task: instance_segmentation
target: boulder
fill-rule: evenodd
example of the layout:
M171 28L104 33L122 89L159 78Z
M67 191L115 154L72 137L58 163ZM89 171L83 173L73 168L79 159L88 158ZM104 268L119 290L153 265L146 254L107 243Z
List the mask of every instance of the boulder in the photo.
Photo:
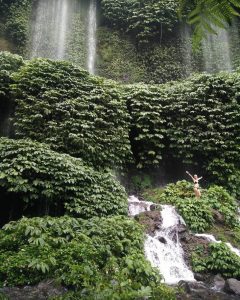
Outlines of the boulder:
M224 222L224 216L218 211L214 209L212 209L212 213L215 221L217 222L215 223L223 224Z
M21 288L15 287L5 287L1 289L0 290L0 298L2 294L3 295L6 296L6 299L11 300L46 300L50 298L60 296L66 293L66 289L52 280L41 281L38 285L32 286L26 286Z
M233 278L229 279L227 279L225 285L224 289L225 291L233 294L238 295L240 296L240 281ZM239 298L240 300L240 297Z
M180 291L177 295L177 299L180 300L187 300L185 299L194 300L240 300L240 297L236 295L230 295L226 293L215 290L202 282L190 282L180 281L178 285L178 288L179 286L181 293Z
M223 277L222 276L218 274L219 275L214 276L213 281L213 289L218 290L216 291L221 291L223 290L225 285L225 281Z

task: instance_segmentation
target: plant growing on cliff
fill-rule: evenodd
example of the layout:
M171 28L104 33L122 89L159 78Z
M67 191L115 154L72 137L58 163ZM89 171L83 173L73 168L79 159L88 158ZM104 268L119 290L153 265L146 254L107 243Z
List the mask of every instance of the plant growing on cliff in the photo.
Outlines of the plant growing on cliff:
M19 207L19 214L21 214L23 207L27 208L26 212L30 215L60 214L67 210L71 214L86 218L94 216L101 216L123 214L127 214L127 197L123 187L115 180L111 174L104 172L98 172L84 164L82 160L70 156L65 154L60 154L49 149L49 146L31 141L21 140L12 140L5 138L1 138L0 141L0 190L5 196L3 204L2 213L6 215L9 211L13 210L15 206Z
M103 14L109 24L121 30L128 32L133 35L137 42L142 45L146 44L155 39L159 41L163 38L163 32L167 32L172 31L173 27L177 22L177 12L176 12L178 4L175 0L161 0L148 2L141 0L141 1L105 0L101 1L102 6Z
M128 138L129 117L125 103L116 89L109 86L105 86L103 80L99 78L90 76L87 72L66 62L57 62L49 60L39 59L30 62L23 67L14 77L16 83L13 88L16 98L16 110L14 120L15 133L17 137L28 138L49 144L52 149L79 157L96 168L102 168L115 166L120 167L130 160L130 144Z

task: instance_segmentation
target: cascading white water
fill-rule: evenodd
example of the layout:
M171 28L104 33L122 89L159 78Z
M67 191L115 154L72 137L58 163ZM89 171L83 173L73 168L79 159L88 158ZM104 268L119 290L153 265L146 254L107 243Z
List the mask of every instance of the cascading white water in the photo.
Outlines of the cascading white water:
M33 22L33 26L30 57L32 58L35 57L45 57L55 59L64 59L65 53L67 32L68 26L69 17L71 12L71 5L69 0L41 0L37 2L36 13L35 18Z
M186 75L190 75L193 71L194 70L194 66L192 64L193 59L192 42L191 31L190 26L186 24L182 24L180 27L180 31L182 48L182 53L183 67L184 67L186 71Z
M177 213L174 207L169 205L161 205L162 224L160 229L156 231L154 237L147 235L144 248L146 257L151 263L154 267L158 268L164 279L167 284L175 284L182 280L190 281L194 281L194 276L193 274L186 264L184 260L184 253L180 243L178 239L178 225L185 224L183 219ZM153 203L149 202L139 201L136 197L132 196L129 199L129 214L134 216L135 215L145 211L149 211Z
M232 62L231 57L230 40L229 31L225 29L218 28L214 28L217 34L213 34L209 33L205 34L207 35L205 39L203 39L202 46L203 52L204 66L204 70L208 72L213 72L225 70L226 71L232 71Z
M88 64L87 62L88 71L92 74L96 73L95 72L96 49L96 39L97 19L97 4L96 0L90 0L89 10L88 25Z
M32 25L32 31L30 45L30 57L42 57L59 60L68 60L78 64L83 67L87 68L90 73L95 74L96 46L97 12L97 0L83 1L85 0L38 0L33 10Z
M152 202L140 201L137 197L133 196L130 196L128 200L128 206L129 214L130 216L134 216L146 211L150 211L151 205L153 205L153 203Z
M202 237L211 242L216 243L220 243L223 241L220 241L216 240L216 239L213 235L207 234L195 234L195 236L200 237ZM230 248L230 250L233 252L239 256L240 256L240 249L233 247L230 243L226 242L228 243L224 243Z
M62 59L64 58L66 43L66 38L68 19L69 14L68 13L69 6L68 5L68 0L61 0L60 5L60 12L61 12L60 16L60 20L58 20L59 26L59 30L58 37L59 35L58 42L58 47L57 58Z

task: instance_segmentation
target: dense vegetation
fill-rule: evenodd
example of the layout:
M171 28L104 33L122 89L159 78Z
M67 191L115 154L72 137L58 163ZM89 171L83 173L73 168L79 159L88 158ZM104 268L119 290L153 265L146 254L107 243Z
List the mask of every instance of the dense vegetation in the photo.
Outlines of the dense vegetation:
M98 75L123 82L163 83L167 81L185 78L194 72L206 70L204 64L206 53L201 45L198 53L192 53L191 48L191 36L192 32L190 25L186 27L185 16L197 4L195 23L200 20L199 27L206 29L202 24L205 20L208 24L209 18L205 4L216 1L197 1L193 3L189 1L183 1L187 5L182 8L183 25L179 20L179 0L134 1L98 0L99 15L97 33L97 48L96 71ZM31 44L31 22L35 20L36 15L37 1L31 0L20 1L16 0L1 0L0 5L1 20L0 25L0 50L11 50L21 54L25 57L29 57ZM68 25L71 30L71 35L68 32L65 58L82 67L87 68L87 55L88 33L85 12L87 6L84 0L78 0L82 10L73 14ZM224 41L220 42L220 48L224 47L224 52L229 52L232 62L233 69L239 67L239 49L238 42L239 38L238 23L234 21L235 26L229 30L230 34L228 38L229 47L225 48ZM216 54L211 72L216 72L222 63L222 54L219 59ZM204 18L198 17L204 3ZM210 44L207 51L212 52ZM46 42L45 48L50 43ZM222 2L230 2L224 0Z
M3 216L9 213L10 220L16 213L18 217L25 210L27 214L34 215L56 215L63 214L66 210L73 215L88 218L95 216L106 216L118 214L126 214L127 210L127 198L124 189L114 179L109 173L98 172L89 167L81 160L65 154L60 154L50 150L46 145L25 140L13 140L5 138L0 138L0 154L1 158L0 167L0 191L3 196L2 208L1 213ZM18 206L18 212L14 211Z
M175 156L179 158L185 165L194 164L197 169L201 169L206 172L213 182L226 186L233 193L238 194L239 164L239 135L240 131L239 108L239 73L228 74L210 75L205 74L196 76L180 83L176 83L157 86L149 86L137 85L124 88L125 94L132 120L131 133L133 149L134 154L140 167L145 166L157 166L161 163L163 157L165 161Z
M149 84L124 85L98 77L89 75L86 71L70 63L43 59L25 60L17 55L0 52L0 192L2 203L0 215L0 224L5 225L0 231L0 287L34 285L45 279L52 279L67 288L67 293L58 299L118 300L151 299L175 300L175 293L163 284L159 271L151 267L144 257L144 228L133 219L127 218L127 195L124 188L111 173L131 176L132 171L138 173L131 181L137 191L151 187L144 192L143 197L157 203L175 205L191 232L205 232L222 234L224 241L229 241L238 246L240 241L240 226L237 214L240 178L240 101L240 72L211 75L195 75L184 81L156 84L187 77L193 70L202 70L203 48L196 54L191 52L190 27L179 26L179 14L195 26L195 38L198 44L203 35L203 27L213 33L213 25L224 27L237 12L239 5L236 0L204 1L151 0L147 1L99 0L102 17L98 29L98 58L96 64L97 73L102 76L127 83L144 82ZM10 42L9 48L28 57L27 47L30 37L30 18L35 0L0 0L0 50L2 40ZM197 245L192 251L191 262L194 272L220 274L227 278L232 277L240 279L240 260L225 243ZM159 188L153 189L149 170L165 168L168 164L198 170L210 185L202 190L202 197L196 200L190 183L183 181L167 185L165 189ZM75 12L68 24L72 32L67 38L66 58L85 68L87 57L87 20L82 13ZM236 46L230 54L236 62L235 67L239 65L239 52ZM239 33L234 35L238 45ZM170 173L175 166L164 170Z
M239 175L239 139L240 135L239 104L240 76L239 72L230 74L224 73L216 75L199 75L182 82L162 85L137 85L123 86L94 77L90 76L84 71L67 63L39 59L28 62L17 72L10 76L12 83L9 87L9 92L15 100L15 112L13 116L14 133L17 137L28 138L49 144L52 149L70 154L81 158L87 163L97 168L129 166L131 161L139 168L160 167L164 161L172 160L175 156L183 165L192 165L207 176L208 181L224 186L233 194L238 195ZM9 55L2 54L3 60L9 61ZM17 58L15 70L20 66ZM2 90L6 94L6 88L2 86Z
M132 34L140 45L148 43L149 41L162 39L164 34L172 30L178 19L177 16L177 7L178 3L174 0L169 0L153 1L149 2L143 1L106 0L102 0L101 3L102 5L103 15L112 26L130 33Z
M26 44L28 40L29 32L29 24L30 20L31 8L32 0L0 0L0 11L1 21L0 23L1 27L0 34L8 38L15 46L15 50L19 53L24 54Z
M14 123L15 133L17 137L28 137L34 140L47 143L55 150L68 153L76 157L80 157L90 164L97 168L104 167L120 166L127 162L130 152L130 147L128 139L128 120L129 118L125 104L122 100L117 90L113 88L105 86L103 80L99 78L89 76L87 72L68 63L37 59L28 63L14 76L15 84L13 88L15 95L17 104L14 119Z
M144 259L143 246L143 233L141 227L135 222L125 217L96 218L85 221L68 217L54 218L34 218L30 219L24 218L18 221L7 224L0 233L0 258L2 262L0 269L0 285L16 285L33 284L45 278L56 278L67 287L74 286L78 293L74 299L134 299L145 296L153 296L156 292L168 300L174 299L174 293L160 285L160 277L157 271L153 270L148 262ZM69 293L66 299L72 299Z

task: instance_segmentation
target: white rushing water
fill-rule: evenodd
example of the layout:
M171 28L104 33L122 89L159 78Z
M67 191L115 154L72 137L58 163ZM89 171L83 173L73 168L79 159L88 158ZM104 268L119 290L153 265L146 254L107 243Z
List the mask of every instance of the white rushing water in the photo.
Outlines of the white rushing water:
M37 0L33 10L32 23L32 27L29 58L39 57L43 57L58 60L69 60L79 64L83 67L87 68L90 73L94 74L95 72L96 49L97 11L97 0L91 0L87 1L81 0Z
M96 0L90 0L89 10L88 25L88 61L87 65L88 71L92 74L96 73L95 72L96 49L96 39L97 19L97 4Z
M66 42L67 31L70 12L70 0L41 0L36 3L35 17L33 21L33 25L31 47L30 57L45 57L55 59L63 59L65 54Z
M183 67L186 71L186 75L190 75L193 71L194 70L194 66L192 64L193 59L192 42L191 30L189 25L185 24L181 24L180 29L180 33L182 46L181 49L182 53Z
M224 70L225 71L232 71L233 67L232 66L231 52L230 45L230 40L229 31L225 29L218 28L214 28L217 34L206 33L206 38L204 38L202 44L203 52L204 66L204 70L208 72L215 72Z
M207 234L196 234L194 235L198 237L202 237L204 238L210 242L216 243L220 243L223 241L220 241L216 240L216 239L213 235ZM225 243L230 249L233 252L239 256L240 256L240 249L238 249L234 247L229 243L227 243L229 242Z
M178 225L185 224L183 219L177 213L174 207L169 205L161 205L162 224L160 229L156 231L154 237L147 235L144 248L146 257L151 263L154 267L158 268L164 279L167 284L176 284L181 280L190 281L194 281L194 276L193 274L186 264L184 260L184 253L178 238ZM134 216L142 212L150 210L153 203L149 202L139 201L136 197L132 196L129 199L129 214Z
M133 196L130 196L128 200L128 206L129 214L130 216L134 216L146 211L150 211L151 205L153 205L153 203L152 202L140 201L137 197Z

